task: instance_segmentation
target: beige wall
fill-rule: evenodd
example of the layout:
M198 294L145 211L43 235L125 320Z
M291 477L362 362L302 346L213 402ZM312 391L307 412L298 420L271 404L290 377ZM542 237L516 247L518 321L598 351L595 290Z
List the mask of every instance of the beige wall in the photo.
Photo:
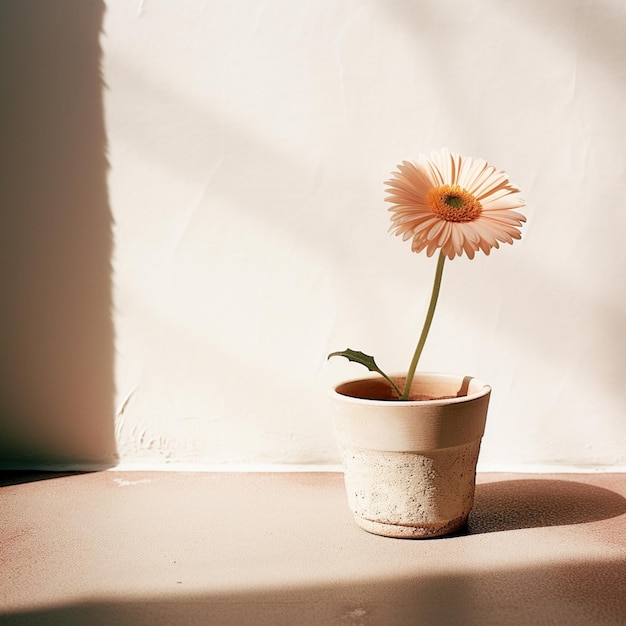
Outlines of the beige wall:
M4 455L38 452L84 459L110 459L113 423L121 462L154 464L337 463L325 391L333 381L362 373L358 366L324 359L327 352L348 346L371 353L389 370L406 369L426 307L435 263L390 236L382 183L398 162L445 146L507 169L529 203L522 242L474 260L457 259L446 267L439 307L422 362L422 369L475 374L495 388L480 462L483 468L534 465L626 467L626 394L623 383L626 305L624 290L626 212L620 207L625 168L623 111L626 7L618 0L397 1L233 2L110 0L106 2L4 2L1 11L11 24L2 82L10 87L10 116L5 119L15 155L5 172L2 283L8 295L3 340L0 422Z

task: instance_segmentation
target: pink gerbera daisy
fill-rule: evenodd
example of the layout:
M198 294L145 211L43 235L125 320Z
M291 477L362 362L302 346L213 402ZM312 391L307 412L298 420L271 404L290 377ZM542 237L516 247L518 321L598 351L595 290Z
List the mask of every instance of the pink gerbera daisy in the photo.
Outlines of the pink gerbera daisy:
M465 252L471 260L478 249L489 255L491 248L499 248L499 242L510 243L521 238L520 228L526 218L514 209L522 207L526 204L518 195L520 190L510 182L506 173L498 170L483 160L460 156L444 148L428 157L421 155L416 162L403 161L386 184L388 195L385 199L394 205L389 209L392 213L390 231L406 240L412 239L412 250L418 252L425 250L429 257L438 249L450 259Z

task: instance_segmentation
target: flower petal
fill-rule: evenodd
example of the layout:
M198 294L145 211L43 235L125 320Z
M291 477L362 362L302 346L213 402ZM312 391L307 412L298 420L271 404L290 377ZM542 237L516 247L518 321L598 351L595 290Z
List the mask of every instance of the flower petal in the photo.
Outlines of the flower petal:
M438 248L451 259L465 253L471 260L479 250L488 255L493 248L499 248L500 243L510 243L521 238L520 229L526 218L516 210L526 204L518 195L520 190L508 180L508 175L481 159L462 157L443 148L427 157L421 154L416 161L403 161L385 184L387 193L385 200L390 203L391 221L390 232L406 240L411 239L412 250L416 252L425 251L431 257ZM478 210L474 212L448 210L451 205L441 211L442 203L448 203L447 189L438 189L445 186L459 187L477 204Z

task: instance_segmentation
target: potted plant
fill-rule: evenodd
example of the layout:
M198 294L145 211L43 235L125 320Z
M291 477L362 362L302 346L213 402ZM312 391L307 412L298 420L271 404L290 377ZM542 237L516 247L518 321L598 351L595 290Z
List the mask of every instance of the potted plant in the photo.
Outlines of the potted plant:
M331 353L328 357L341 356L364 366L375 375L337 385L332 392L335 408L335 428L341 452L349 505L359 526L372 533L394 537L432 537L453 533L465 524L474 501L476 465L485 424L491 388L485 382L470 376L426 373L417 373L417 368L431 325L439 294L445 261L464 254L472 260L478 250L488 255L492 249L521 238L520 229L526 218L515 210L526 205L506 174L481 159L460 156L444 148L428 157L421 155L414 161L403 161L386 182L391 215L390 232L412 242L413 252L425 251L428 257L439 251L431 297L424 324L407 372L400 375L389 375L382 371L372 356L350 349Z

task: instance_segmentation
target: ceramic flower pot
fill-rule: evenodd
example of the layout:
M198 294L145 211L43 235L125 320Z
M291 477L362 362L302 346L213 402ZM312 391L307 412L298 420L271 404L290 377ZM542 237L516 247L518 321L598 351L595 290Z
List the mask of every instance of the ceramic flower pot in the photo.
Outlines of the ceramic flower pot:
M451 533L464 525L473 506L477 458L485 425L491 388L477 378L425 373L415 375L409 401L394 401L390 385L380 377L358 379L338 385L332 392L335 408L335 430L341 450L348 501L357 524L367 532L392 537L417 538L435 537ZM402 388L404 380L401 376L392 378Z

